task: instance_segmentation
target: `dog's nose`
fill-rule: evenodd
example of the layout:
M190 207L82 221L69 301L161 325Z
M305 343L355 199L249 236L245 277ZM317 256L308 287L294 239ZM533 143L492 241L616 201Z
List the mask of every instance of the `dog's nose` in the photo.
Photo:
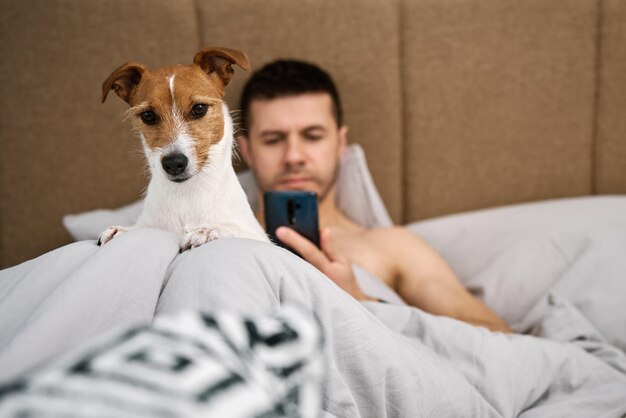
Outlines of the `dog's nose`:
M162 167L168 174L173 175L178 175L184 172L188 164L188 159L185 155L180 153L166 155L162 160Z

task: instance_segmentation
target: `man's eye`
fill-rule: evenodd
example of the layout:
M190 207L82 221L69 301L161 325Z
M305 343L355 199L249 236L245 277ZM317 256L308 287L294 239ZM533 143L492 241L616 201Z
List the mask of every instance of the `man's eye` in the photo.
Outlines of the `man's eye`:
M262 142L266 145L274 145L279 143L280 142L280 138L268 138L270 139L266 139Z
M192 107L190 114L191 119L197 119L202 117L207 113L208 109L208 105L206 104L197 104Z
M148 125L153 125L157 123L158 122L158 118L154 111L150 110L145 111L140 113L140 117L143 122Z
M310 135L305 135L305 139L309 141L317 141L323 138L321 135L316 135L308 134Z

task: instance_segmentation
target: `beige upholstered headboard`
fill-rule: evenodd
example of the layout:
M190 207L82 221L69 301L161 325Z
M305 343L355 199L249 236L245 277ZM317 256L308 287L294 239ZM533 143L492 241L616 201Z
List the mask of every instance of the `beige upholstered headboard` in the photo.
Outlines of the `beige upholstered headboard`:
M341 89L351 141L363 144L374 179L394 220L400 223L489 206L568 196L626 192L626 2L618 0L325 0L106 0L3 1L0 27L0 267L8 267L71 241L61 224L62 215L103 207L116 207L137 200L146 181L139 145L121 116L127 106L115 97L100 105L100 84L115 67L130 59L152 66L191 62L194 53L202 46L215 45L245 50L256 67L274 58L295 57L317 62L331 71ZM232 109L237 107L237 98L247 74L238 71L227 97Z

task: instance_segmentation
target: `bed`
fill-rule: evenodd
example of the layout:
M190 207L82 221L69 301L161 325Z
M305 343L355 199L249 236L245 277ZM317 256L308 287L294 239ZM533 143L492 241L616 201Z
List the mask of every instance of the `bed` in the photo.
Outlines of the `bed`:
M626 105L626 5L619 1L408 0L288 1L136 0L27 2L3 2L0 116L0 345L0 382L35 379L51 370L62 370L89 345L135 326L150 326L157 312L165 317L183 308L203 311L232 310L257 319L293 302L316 314L324 341L326 378L320 397L324 415L342 417L428 416L623 416L626 412L626 307L626 256L626 126L622 113ZM132 218L146 181L139 145L123 118L123 103L99 104L99 86L112 69L130 58L154 66L190 61L197 49L210 44L246 50L254 66L282 56L316 61L333 73L342 94L351 142L362 147L345 173L345 195L359 183L371 192L366 203L353 204L354 216L367 225L401 224L422 236L444 256L467 287L524 335L502 336L405 306L366 272L357 270L362 286L397 303L357 303L283 250L228 239L179 256L172 236L159 230L138 231L99 251L94 242L91 221L82 236L67 225L92 212ZM246 74L238 71L226 99L234 110ZM213 267L237 254L247 258L234 269ZM0 399L5 408L19 398L14 391Z
M147 385L141 374L128 366L135 353L124 344L107 353L110 344L103 336L128 333L137 327L159 327L159 322L188 310L199 312L233 312L259 320L276 312L279 307L295 306L316 318L323 343L323 378L319 378L317 409L305 416L353 417L444 416L528 417L587 416L620 417L626 412L626 357L618 342L624 335L598 332L598 327L623 329L626 317L622 312L610 312L611 306L620 303L624 288L622 277L599 276L596 284L605 290L607 282L621 280L612 295L603 295L601 304L591 296L599 290L588 284L582 297L567 299L566 286L552 288L534 301L517 292L517 305L544 305L526 335L493 333L449 318L433 316L404 304L355 301L314 268L287 251L270 244L240 239L222 239L179 255L177 237L165 231L146 229L124 234L108 246L98 248L93 241L80 241L1 273L2 287L0 368L9 379L0 386L0 416L17 417L27 413L53 417L53 411L91 411L80 416L98 416L114 405L130 417L139 416L146 406L168 405L167 409L147 416L201 417L198 409L174 406L197 399L206 389L196 374L177 380L180 386L174 391L168 383L173 377L161 371L157 384ZM373 296L387 297L383 290L375 292L376 280L360 272L359 279ZM166 344L167 351L150 339L150 353L173 355L179 349ZM594 304L601 321L592 321L577 304ZM228 412L211 416L255 416L235 413L242 397L234 397ZM212 376L213 368L206 368L203 375ZM187 320L174 329L189 327ZM508 314L525 315L511 308ZM133 403L126 399L136 391ZM200 338L197 330L190 337ZM569 281L576 284L575 273ZM575 285L568 288L576 295Z

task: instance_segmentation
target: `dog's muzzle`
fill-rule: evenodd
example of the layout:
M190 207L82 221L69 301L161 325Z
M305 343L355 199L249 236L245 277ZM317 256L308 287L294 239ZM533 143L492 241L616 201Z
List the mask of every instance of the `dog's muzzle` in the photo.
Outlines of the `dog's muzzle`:
M189 178L185 176L181 176L185 171L187 167L189 160L184 154L180 153L173 153L175 154L170 154L162 158L161 163L163 168L166 173L170 175L170 179L176 182L180 182L184 181Z

